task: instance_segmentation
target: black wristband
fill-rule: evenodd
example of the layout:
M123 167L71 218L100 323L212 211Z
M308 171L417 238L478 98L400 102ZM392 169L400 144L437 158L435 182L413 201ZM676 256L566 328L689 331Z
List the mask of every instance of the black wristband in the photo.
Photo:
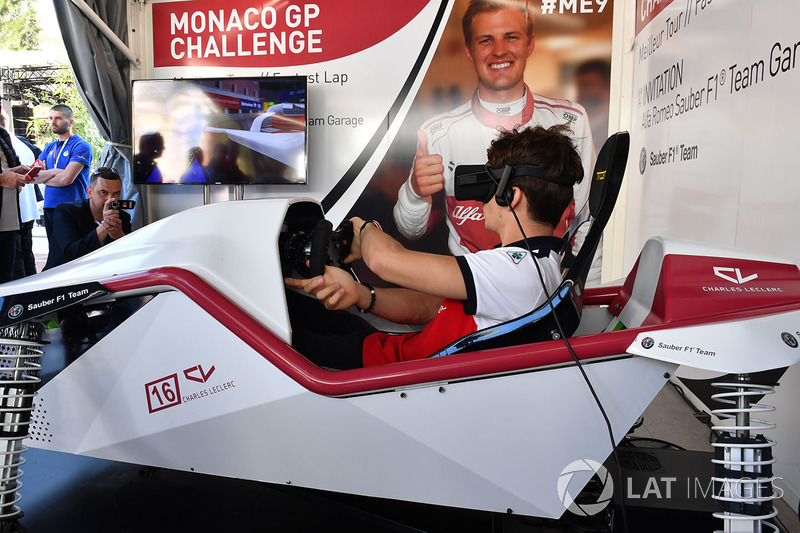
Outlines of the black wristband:
M371 294L369 306L365 308L356 307L360 312L364 314L370 313L374 307L376 299L376 295L374 287L370 283L366 282L361 282L362 285L369 289Z
M365 220L359 230L359 236L360 236L366 226L371 223L371 224L375 225L376 228L382 231L382 229L380 225L377 221L373 220Z

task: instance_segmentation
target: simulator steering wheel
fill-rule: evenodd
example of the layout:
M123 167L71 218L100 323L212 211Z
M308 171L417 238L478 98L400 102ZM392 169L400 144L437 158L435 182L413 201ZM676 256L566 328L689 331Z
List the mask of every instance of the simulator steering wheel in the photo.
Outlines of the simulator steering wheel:
M348 220L341 224L336 231L332 231L332 223L322 218L316 224L313 230L309 255L309 277L315 277L323 274L325 265L329 264L340 266L350 253L354 232L352 223Z
M332 223L325 219L321 219L316 224L313 230L310 250L309 255L309 277L315 277L323 274L325 266L329 258L328 249L329 241L332 230Z

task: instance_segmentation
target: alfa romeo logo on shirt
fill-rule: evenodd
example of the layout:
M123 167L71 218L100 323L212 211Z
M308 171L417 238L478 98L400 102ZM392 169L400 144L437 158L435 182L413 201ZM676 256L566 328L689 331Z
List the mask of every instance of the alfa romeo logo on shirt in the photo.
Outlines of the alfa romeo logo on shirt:
M519 264L526 256L528 252L520 251L508 251L506 252L511 259L515 264Z

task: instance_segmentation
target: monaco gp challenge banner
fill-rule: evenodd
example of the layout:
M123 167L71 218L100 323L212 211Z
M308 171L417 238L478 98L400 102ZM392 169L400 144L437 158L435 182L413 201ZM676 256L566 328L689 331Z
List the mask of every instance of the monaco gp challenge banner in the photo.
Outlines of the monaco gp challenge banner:
M336 0L263 2L232 0L221 4L212 0L154 2L146 7L152 38L152 71L143 76L162 79L231 76L266 76L301 75L307 78L308 184L303 186L260 186L252 196L276 194L310 196L320 201L334 225L351 211L380 220L392 232L391 211L401 184L407 179L415 153L418 127L433 114L447 111L470 99L476 87L476 74L465 53L461 22L468 0L405 0L401 2L366 0ZM550 97L576 99L587 109L595 136L606 138L613 0L531 0L537 47L528 62L524 78L533 91ZM581 63L598 62L605 71L593 83L579 84L577 73Z
M644 241L652 235L673 236L767 252L800 262L800 247L786 245L795 241L796 228L800 227L800 188L792 177L796 172L794 137L800 114L795 101L800 80L797 57L800 47L800 3L790 0L637 0L631 157L625 255L626 272L631 267Z

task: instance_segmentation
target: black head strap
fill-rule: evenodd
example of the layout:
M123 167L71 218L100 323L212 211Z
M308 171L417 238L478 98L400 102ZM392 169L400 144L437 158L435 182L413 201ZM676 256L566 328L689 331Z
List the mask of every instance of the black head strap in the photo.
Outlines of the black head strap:
M559 175L555 177L548 177L548 169L542 167L531 165L522 165L510 167L512 171L509 178L517 176L525 176L534 178L559 185L572 186L575 181L570 172L570 151L564 147L563 152L563 162L561 171ZM502 177L504 169L493 169L487 165L487 170L491 174L495 181L499 183L498 189L503 187Z

